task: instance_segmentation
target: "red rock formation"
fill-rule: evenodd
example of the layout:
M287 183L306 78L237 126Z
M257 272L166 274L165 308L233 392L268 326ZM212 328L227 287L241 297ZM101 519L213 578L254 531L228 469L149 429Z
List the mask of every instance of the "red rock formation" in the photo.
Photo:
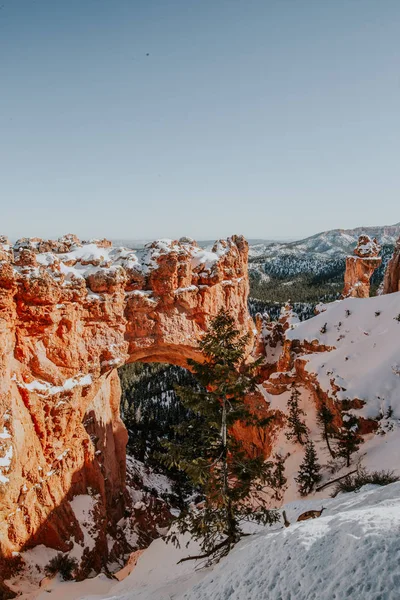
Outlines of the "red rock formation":
M360 235L357 246L354 252L354 256L348 256L346 260L346 268L344 280L344 286L343 297L353 297L364 298L369 297L370 287L370 280L373 273L380 265L383 260L379 257L380 247L376 239L372 240L368 235Z
M387 266L385 273L382 290L383 294L387 294L395 292L400 291L400 237L396 244L396 246L393 255Z
M107 520L112 525L123 515L124 507L126 431L119 417L119 383L116 367L135 360L162 361L185 366L187 358L199 358L197 343L212 316L223 306L232 313L242 331L252 333L254 325L248 314L247 241L237 236L216 243L212 251L205 251L190 240L154 242L145 248L140 259L133 250L112 247L105 241L82 245L74 235L68 235L55 242L36 239L21 239L12 247L4 237L0 241L0 555L8 556L26 546L42 543L64 550L81 541L83 533L69 501L78 494L90 494L96 509L98 536L95 549L85 562L94 564L107 556Z

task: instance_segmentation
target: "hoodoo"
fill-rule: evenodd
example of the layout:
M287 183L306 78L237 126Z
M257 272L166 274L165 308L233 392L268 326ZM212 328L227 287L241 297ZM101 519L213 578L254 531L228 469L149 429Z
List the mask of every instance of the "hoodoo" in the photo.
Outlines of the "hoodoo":
M369 297L370 289L370 280L374 272L380 265L382 260L379 254L381 249L376 239L372 240L368 235L360 235L357 246L354 251L354 256L348 256L346 260L346 266L343 295L344 298L351 297L365 298Z

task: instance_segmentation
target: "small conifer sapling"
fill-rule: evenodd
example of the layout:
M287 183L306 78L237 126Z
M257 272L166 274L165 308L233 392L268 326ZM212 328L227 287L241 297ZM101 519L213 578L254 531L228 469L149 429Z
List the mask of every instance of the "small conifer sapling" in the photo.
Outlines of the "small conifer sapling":
M338 455L346 460L346 466L349 467L351 460L351 455L359 450L360 445L364 442L358 431L359 426L357 417L346 413L343 416L343 424L338 434L337 450Z
M310 494L314 489L316 485L320 482L322 477L320 473L321 469L321 466L318 462L317 456L314 443L309 439L305 447L305 455L303 461L300 466L297 478L294 479L298 485L299 492L303 496Z
M289 430L286 434L287 440L293 440L302 445L306 443L308 436L308 429L301 417L305 415L304 411L299 406L299 400L300 394L298 390L293 386L290 398L287 403L288 413L287 422Z

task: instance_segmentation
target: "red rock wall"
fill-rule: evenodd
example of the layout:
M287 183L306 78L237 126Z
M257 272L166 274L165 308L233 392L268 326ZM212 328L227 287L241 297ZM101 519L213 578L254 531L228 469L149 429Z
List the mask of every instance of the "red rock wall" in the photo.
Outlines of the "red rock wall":
M396 245L393 255L387 266L384 278L383 287L383 294L387 294L400 291L400 237Z
M365 298L369 297L370 291L370 280L375 270L380 266L382 259L378 256L380 251L380 247L376 240L372 240L366 235L359 236L358 244L354 251L354 256L348 256L346 260L346 267L344 279L344 285L343 298L352 297Z
M27 546L43 543L65 551L83 536L69 502L75 494L87 494L89 488L97 497L99 535L93 556L105 560L107 522L114 523L123 515L124 505L126 431L119 417L120 388L116 367L135 360L162 361L185 366L188 357L199 357L196 346L210 319L222 306L232 313L243 332L252 331L254 326L248 314L247 242L240 236L217 243L211 253L205 253L189 240L179 242L163 241L149 246L139 261L132 251L115 251L104 241L83 245L72 235L57 241L21 240L12 248L4 238L0 239L0 555L6 556Z

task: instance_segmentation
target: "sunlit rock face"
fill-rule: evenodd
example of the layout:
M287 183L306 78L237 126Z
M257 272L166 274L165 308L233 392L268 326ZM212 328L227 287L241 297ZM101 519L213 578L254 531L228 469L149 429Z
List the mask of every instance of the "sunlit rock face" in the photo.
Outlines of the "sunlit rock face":
M400 291L400 237L396 244L393 255L387 266L385 273L382 290L383 294L387 294L395 292Z
M0 240L0 553L7 557L25 547L42 543L65 551L83 540L84 533L78 512L71 503L73 496L91 495L98 534L86 560L93 565L107 558L107 532L124 514L126 430L119 416L120 387L116 368L129 361L161 361L185 366L188 358L199 358L197 343L212 318L222 306L230 311L242 333L250 333L249 348L252 344L253 324L247 312L248 281L247 274L248 245L243 237L236 236L216 243L210 251L203 250L192 240L160 240L148 245L140 253L124 248L115 248L106 240L83 242L71 234L54 242L33 238L19 240L13 247L4 236Z
M363 235L359 237L357 246L354 251L354 256L348 256L346 260L346 270L345 272L343 298L352 297L364 298L369 297L370 289L370 280L374 272L380 265L383 260L379 257L380 247L376 239L372 240L368 235Z

